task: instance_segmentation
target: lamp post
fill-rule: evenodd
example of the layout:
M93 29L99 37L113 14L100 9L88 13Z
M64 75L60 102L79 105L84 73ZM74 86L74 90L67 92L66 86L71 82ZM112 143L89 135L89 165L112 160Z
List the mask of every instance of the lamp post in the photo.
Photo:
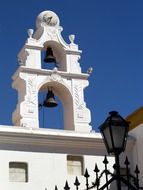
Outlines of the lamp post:
M125 149L127 137L129 125L130 124L117 113L119 112L113 111L111 112L109 112L109 116L100 127L100 131L103 137L104 142L108 153L111 154L113 154L115 157L115 166L116 176L117 186L117 190L121 190L120 170L120 166L119 157L120 153L124 151Z

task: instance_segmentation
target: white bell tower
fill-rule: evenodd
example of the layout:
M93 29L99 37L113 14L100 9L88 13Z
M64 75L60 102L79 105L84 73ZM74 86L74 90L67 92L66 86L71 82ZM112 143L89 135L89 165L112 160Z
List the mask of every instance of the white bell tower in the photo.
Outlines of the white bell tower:
M91 123L91 117L90 110L86 106L84 98L84 90L89 84L88 80L89 74L81 72L81 68L79 62L81 52L78 47L74 42L74 35L69 35L70 44L67 44L63 39L61 35L62 28L58 17L54 12L50 11L44 11L38 15L36 22L36 26L37 28L35 32L31 29L28 30L28 38L26 42L18 55L19 67L15 74L13 76L13 82L12 86L18 91L18 102L15 110L12 117L14 126L18 126L32 128L39 128L38 99L38 95L39 91L47 91L48 87L52 88L55 95L58 96L62 103L64 111L64 129L69 130L85 132L90 132L91 130L90 121ZM46 51L47 47L51 47L57 62L57 67L51 70L42 68L42 52Z

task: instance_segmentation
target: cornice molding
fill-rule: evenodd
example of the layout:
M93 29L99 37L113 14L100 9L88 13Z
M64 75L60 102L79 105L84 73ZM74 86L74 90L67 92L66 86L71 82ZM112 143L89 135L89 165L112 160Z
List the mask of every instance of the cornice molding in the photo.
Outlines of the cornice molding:
M61 153L73 154L102 155L106 154L106 152L102 137L101 137L100 133L81 133L70 131L55 130L43 129L28 128L12 127L4 127L0 126L0 149L13 150L27 151L40 152ZM133 145L133 140L131 139L129 143L128 143L131 148Z
M34 74L32 73L36 74L47 75L47 74L49 75L55 73L55 71L53 70L40 69L30 68L24 66L20 66L17 70L12 77L13 80L17 78L18 77L18 73L23 72L29 73ZM85 73L79 73L81 74L75 73L69 73L61 71L56 71L56 74L58 74L63 77L69 78L80 79L84 79L86 80L89 76L89 74Z

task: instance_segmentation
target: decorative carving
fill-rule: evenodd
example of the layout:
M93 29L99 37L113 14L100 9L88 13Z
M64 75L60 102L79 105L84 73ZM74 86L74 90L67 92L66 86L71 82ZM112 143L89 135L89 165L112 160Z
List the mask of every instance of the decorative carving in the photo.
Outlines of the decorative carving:
M29 38L33 38L32 37L34 30L32 29L28 29L27 31Z
M60 22L58 17L54 12L50 11L44 11L40 13L37 18L36 23L37 28L38 28L44 25L44 26L48 26L52 27L59 26L59 24Z
M85 103L82 102L78 107L79 110L83 110L85 107Z
M51 80L53 81L57 81L58 82L62 81L62 79L60 75L56 73L52 73L54 74L51 74Z
M27 127L27 123L21 123L21 127Z
M47 11L43 16L43 22L50 26L56 26L57 25L59 21L57 15L51 11Z
M29 108L28 111L30 113L34 113L34 109L33 108Z
M82 58L81 57L79 54L77 57L77 61L78 61Z
M76 35L72 34L70 36L69 34L69 39L72 44L74 44L75 36Z
M76 122L84 122L88 120L87 116L88 118L86 109L82 109L84 110L77 110L76 113Z
M74 96L76 108L81 110L82 109L86 106L85 105L83 101L82 91L82 87L80 83L77 83L74 87Z
M23 60L19 58L18 57L18 62L19 66L20 66L24 65Z
M28 50L26 48L25 50L21 50L23 51L18 55L18 61L19 65L25 65L27 58L29 54Z
M93 71L93 68L91 67L89 67L87 71L87 74L91 75Z
M53 73L57 73L58 71L57 67L56 66L53 70Z
M24 80L25 81L26 81L27 75L26 73L21 72L20 74L20 78Z
M77 112L77 118L81 119L84 118L84 113L82 112Z
M74 94L75 98L74 96L76 108L77 107L79 106L79 99L80 101L79 92L78 85L75 85L74 88Z
M32 118L36 116L36 109L37 109L35 105L36 104L34 104L31 102L25 101L24 103L23 101L22 114L23 116L28 117L26 116L31 117L32 117Z
M57 36L57 30L54 28L50 28L47 30L47 34L50 40L54 40Z
M50 16L46 13L43 17L43 21L48 25L49 25L52 19L52 16Z
M36 77L29 77L27 81L27 101L28 103L36 105Z

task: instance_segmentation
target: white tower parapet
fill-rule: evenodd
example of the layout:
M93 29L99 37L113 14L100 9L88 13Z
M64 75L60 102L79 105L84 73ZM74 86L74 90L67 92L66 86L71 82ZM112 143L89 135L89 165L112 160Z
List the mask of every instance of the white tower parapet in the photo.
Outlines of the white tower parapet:
M90 110L86 106L84 99L84 90L89 84L88 80L89 74L81 72L81 68L79 62L81 52L78 47L74 42L75 35L69 35L70 44L67 44L63 39L61 35L62 28L58 17L54 12L50 11L44 11L38 15L36 22L36 26L37 28L35 32L31 29L28 30L28 38L25 44L18 55L19 67L15 74L13 76L13 82L12 86L18 91L18 103L16 109L13 113L13 125L34 128L39 128L38 103L38 95L39 91L47 91L47 87L52 87L54 94L59 97L63 105L64 113L64 130L70 130L88 132L92 131L90 126L91 118ZM56 57L57 67L51 70L42 68L41 54L46 51L47 47L52 48L54 56Z

